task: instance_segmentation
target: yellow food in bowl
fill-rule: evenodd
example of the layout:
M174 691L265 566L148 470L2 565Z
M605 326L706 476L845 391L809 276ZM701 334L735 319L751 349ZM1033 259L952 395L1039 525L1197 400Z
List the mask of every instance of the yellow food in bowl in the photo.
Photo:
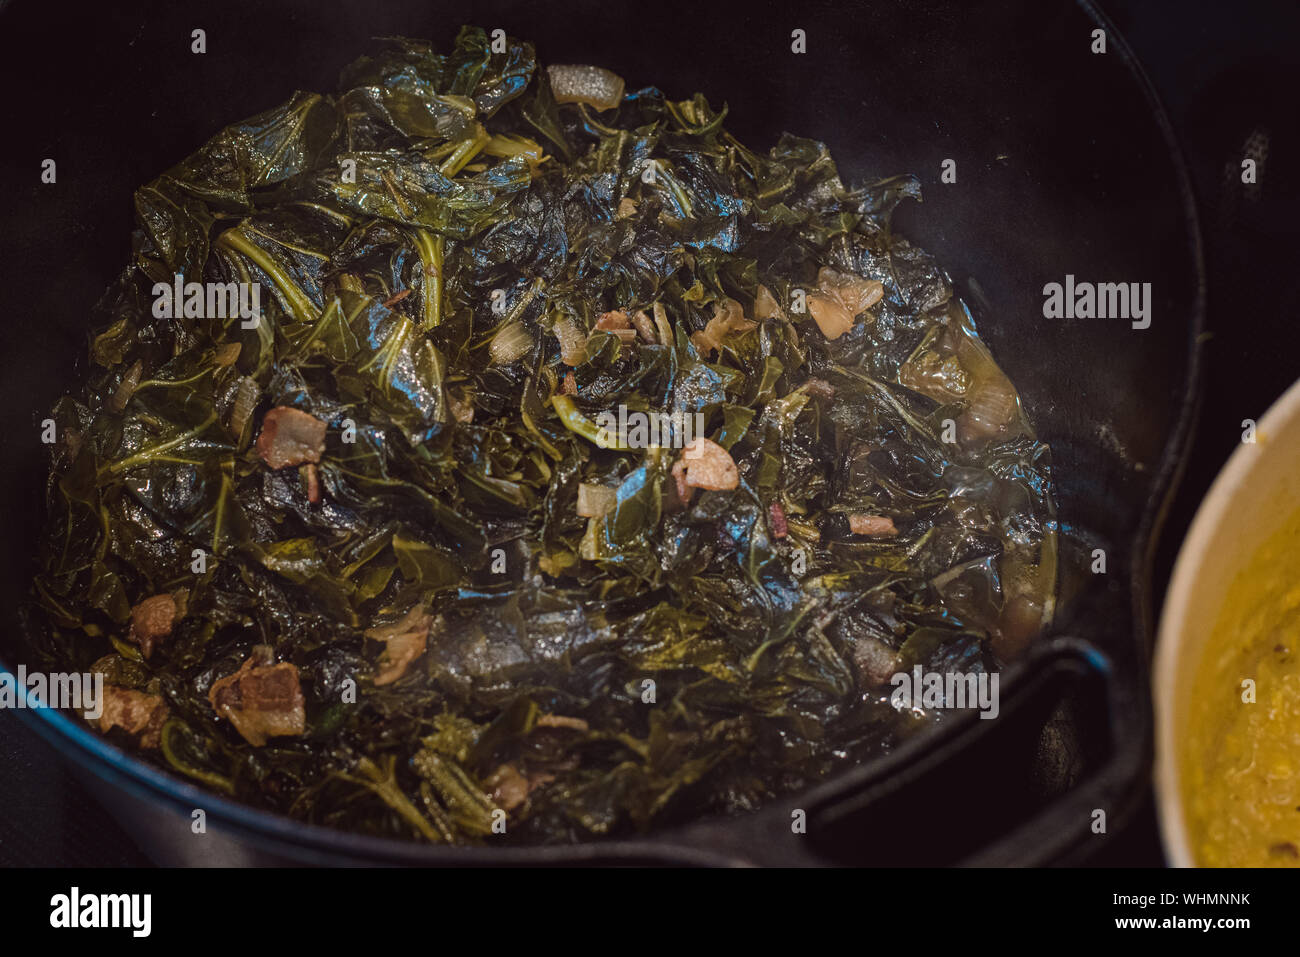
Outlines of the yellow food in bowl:
M1300 510L1270 535L1232 580L1195 677L1181 759L1183 800L1192 854L1199 865L1215 867L1300 866Z

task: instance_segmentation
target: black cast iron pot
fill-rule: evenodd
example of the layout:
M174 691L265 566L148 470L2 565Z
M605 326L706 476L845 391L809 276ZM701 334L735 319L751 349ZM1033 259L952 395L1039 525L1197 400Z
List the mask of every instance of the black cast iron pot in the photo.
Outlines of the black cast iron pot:
M135 3L76 8L19 1L0 5L0 69L5 79L7 222L0 236L5 347L0 404L6 459L1 480L8 525L0 556L3 608L9 620L30 582L46 458L39 440L40 415L85 372L88 310L128 258L132 190L193 150L221 126L274 105L295 89L331 90L339 68L367 50L369 37L404 34L449 44L463 19L531 39L545 62L594 62L680 98L698 90L730 105L729 124L744 142L766 149L784 129L827 141L849 183L912 170L926 183L924 205L905 204L895 226L944 263L1052 450L1063 543L1060 608L1052 631L1003 679L1001 717L947 722L883 759L745 817L709 821L635 840L546 849L450 849L356 836L311 826L226 801L132 758L60 712L20 711L157 861L168 863L368 862L484 864L511 862L947 864L1081 861L1118 829L1146 789L1151 749L1148 662L1151 638L1150 565L1153 543L1190 434L1204 294L1200 247L1189 184L1164 114L1122 39L1090 3L1049 0L695 3L328 2ZM1149 329L1121 319L1045 319L1043 287L1068 275L1087 282L1151 282L1154 302ZM16 666L15 625L5 620L0 660ZM207 813L208 833L198 838L189 827L194 807ZM39 182L45 158L58 161L56 184ZM207 54L189 51L196 27L207 31ZM807 812L807 833L792 834L791 812ZM807 53L790 51L794 29L806 31ZM956 161L956 183L939 182L946 159ZM1098 548L1105 552L1105 573L1093 573ZM1095 52L1097 30L1105 30L1105 53Z

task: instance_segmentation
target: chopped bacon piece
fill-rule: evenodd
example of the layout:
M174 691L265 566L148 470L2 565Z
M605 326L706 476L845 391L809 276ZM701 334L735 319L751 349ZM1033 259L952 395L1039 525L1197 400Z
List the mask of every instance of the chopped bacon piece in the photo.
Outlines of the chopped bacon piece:
M176 621L183 617L184 610L177 600L177 595L169 594L160 594L147 599L134 606L132 610L131 624L128 637L139 646L144 657L149 658L156 647L171 633ZM183 598L184 593L177 593Z
M306 475L307 495L308 501L312 504L319 504L322 497L318 471L316 465L309 463L306 467Z
M694 439L684 447L682 460L685 470L685 484L690 487L712 490L734 490L740 482L737 466L726 449L711 440L701 436Z
M160 746L162 728L169 716L169 710L162 696L105 684L103 689L102 712L98 720L100 731L105 734L114 727L123 728L127 733L138 736L139 746L146 749L154 749Z
M898 535L898 531L892 519L887 516L860 514L849 515L849 524L851 532L855 534L878 537L885 537Z
M287 661L272 665L273 653L269 646L254 646L250 656L236 672L214 682L209 692L209 702L219 716L229 720L242 737L256 747L264 746L268 737L302 735L305 730L305 707L297 668Z
M374 677L374 685L379 686L390 684L402 676L410 664L426 650L428 636L433 619L424 606L417 603L402 619L395 623L366 630L366 637L384 643L386 647L380 659L381 671Z
M279 406L270 410L264 418L256 446L258 453L270 467L276 469L303 464L307 462L318 463L325 447L326 423L303 411L288 406Z
M411 294L412 290L408 288L396 293L383 302L384 307L389 307L406 298Z
M576 395L578 391L576 380L572 372L568 371L565 375L562 381L560 392L565 395Z
M631 327L628 315L621 310L602 313L595 325L595 330L611 333L618 336L624 344L630 344L637 339L637 331Z
M772 502L769 508L769 517L773 535L777 539L785 538L788 534L788 525L783 508L779 502Z

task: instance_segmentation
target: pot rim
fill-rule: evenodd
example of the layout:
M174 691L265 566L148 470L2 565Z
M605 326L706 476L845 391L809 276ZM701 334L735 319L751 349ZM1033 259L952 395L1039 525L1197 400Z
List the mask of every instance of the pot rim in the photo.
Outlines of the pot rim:
M335 862L340 855L369 863L450 865L613 863L637 862L713 866L745 864L744 858L710 848L681 846L676 828L656 831L642 839L590 841L571 845L488 848L447 847L344 831L295 819L225 797L165 771L117 747L59 711L41 709L28 714L28 723L66 760L73 761L103 781L186 815L191 807L206 807L211 826L301 855L319 855L318 863ZM1184 468L1199 405L1202 366L1200 337L1205 325L1206 285L1203 245L1192 184L1182 149L1160 98L1133 51L1109 17L1091 0L1073 0L1072 5L1107 32L1113 53L1120 58L1147 105L1147 119L1155 123L1176 176L1179 205L1192 272L1192 303L1187 315L1187 369L1175 427L1165 445L1139 525L1132 539L1138 553L1132 572L1133 629L1140 644L1150 639L1150 567L1163 519ZM834 782L834 777L807 790L816 794ZM1150 739L1144 735L1145 761L1150 759ZM15 663L0 659L0 672Z

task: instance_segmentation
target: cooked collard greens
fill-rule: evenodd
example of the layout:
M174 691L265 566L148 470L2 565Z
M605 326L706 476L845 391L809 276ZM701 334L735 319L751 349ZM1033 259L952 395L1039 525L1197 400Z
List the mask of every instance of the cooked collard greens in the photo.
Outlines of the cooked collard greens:
M136 191L133 260L101 303L85 387L58 402L46 532L28 616L32 658L51 668L99 671L109 688L99 731L176 773L249 803L349 830L449 843L579 841L755 807L886 750L942 712L891 704L891 676L918 666L943 673L992 671L1019 655L1050 618L1055 586L1055 528L1047 452L934 259L889 230L892 208L920 191L910 176L846 188L825 145L787 134L764 153L738 143L704 95L678 101L597 67L542 67L531 44L465 27L449 53L400 38L344 69L337 94L295 93L284 105L222 130L193 155Z

